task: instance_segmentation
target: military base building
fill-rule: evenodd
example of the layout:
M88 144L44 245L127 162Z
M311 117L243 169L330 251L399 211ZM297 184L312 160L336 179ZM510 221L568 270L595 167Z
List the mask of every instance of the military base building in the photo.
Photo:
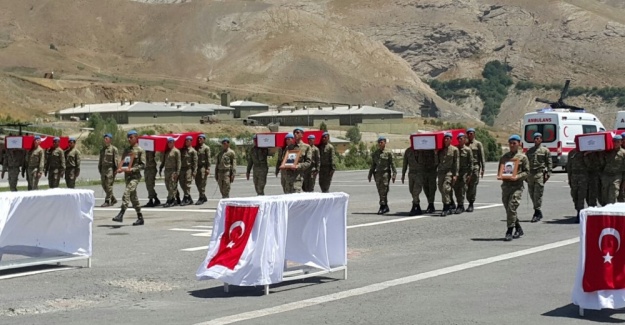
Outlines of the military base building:
M272 123L278 123L282 126L317 126L322 122L329 126L334 125L343 125L348 126L365 123L378 122L383 121L387 123L400 122L403 118L404 114L400 112L372 106L360 105L349 105L345 106L339 106L323 107L319 106L314 108L308 107L281 107L257 114L249 115L248 118L257 121L262 125L266 125Z

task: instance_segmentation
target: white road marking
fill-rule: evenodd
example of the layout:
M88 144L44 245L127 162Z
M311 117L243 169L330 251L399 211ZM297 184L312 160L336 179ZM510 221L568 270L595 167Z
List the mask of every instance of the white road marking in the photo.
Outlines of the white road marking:
M191 248L181 249L181 251L191 252L196 251L207 250L208 248L208 246L202 246L198 247L195 247Z
M490 205L482 206L478 207L474 207L475 210L486 209L490 208L503 206L503 204L492 204Z
M173 228L168 230L174 231L178 231L193 232L204 232L207 230L203 229L193 229L177 228Z
M420 216L408 217L404 218L394 219L376 222L360 224L347 226L347 229L351 229L355 228L372 226L376 225L392 223L407 221L409 221L424 218L428 218L433 216L427 215L422 215Z
M214 227L212 226L193 226L193 228L204 228L211 229Z
M172 213L181 212L205 212L212 213L217 211L214 209L187 209L167 208L145 208L141 210L144 212L168 212ZM114 208L94 208L94 211L116 211L121 210L118 208L112 207ZM132 207L128 209L132 210Z
M211 237L212 235L212 231L208 231L210 232L204 232L200 233L192 234L192 236L199 237Z
M60 271L80 268L78 267L62 267L60 268L56 268L41 270L25 272L23 272L15 274L11 274L0 276L0 280L20 277L33 275L38 274Z
M427 272L373 284L358 288L343 291L327 295L303 300L284 304L273 307L251 311L235 315L223 317L208 321L195 324L198 325L222 325L249 320L271 315L300 309L334 301L367 294L376 292L393 287L412 283L436 277L482 266L549 250L573 244L579 242L579 237L574 238L514 252L468 262Z

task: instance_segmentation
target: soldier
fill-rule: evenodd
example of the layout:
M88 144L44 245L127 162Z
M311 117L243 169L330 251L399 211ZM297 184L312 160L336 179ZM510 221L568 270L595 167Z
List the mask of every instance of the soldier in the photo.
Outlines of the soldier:
M44 150L40 146L40 136L35 136L33 146L31 150L29 151L28 156L25 162L27 169L28 190L38 190L38 183L45 169L45 154Z
M113 193L113 187L116 174L115 174L119 161L119 156L118 149L111 144L112 136L111 134L105 134L103 139L104 145L100 152L98 167L101 177L101 184L105 193L105 201L100 207L105 207L114 206L117 202L117 201Z
M194 204L190 194L191 186L193 180L196 176L198 164L198 158L197 153L191 145L193 140L192 136L187 136L185 139L185 147L180 151L181 159L181 168L180 172L179 183L183 191L184 196L180 204L182 206Z
M457 137L459 143L458 145L459 153L458 162L459 164L458 177L453 187L456 199L458 205L455 214L460 214L465 211L464 206L464 201L467 190L467 187L471 180L473 172L473 162L472 151L470 147L466 145L465 137L464 133L459 133Z
M322 135L321 143L319 147L319 158L320 162L319 167L319 183L322 193L328 193L331 183L334 172L336 170L335 159L335 150L332 144L329 143L329 139L330 137L328 132L324 132Z
M453 213L451 204L452 188L457 180L459 165L459 149L451 145L452 135L450 132L446 132L444 136L444 148L437 153L439 162L437 171L438 183L438 187L442 197L443 204L444 204L441 216L446 216Z
M506 153L500 158L498 171L502 165L511 160L515 160L518 164L517 174L512 178L504 179L501 186L502 190L502 202L506 210L507 218L507 230L504 241L510 241L514 238L520 238L524 233L519 222L517 214L517 209L520 204L524 187L523 181L527 178L530 168L530 164L527 157L519 149L521 138L517 135L512 135L509 139L509 147L510 151ZM514 235L512 233L516 227Z
M527 179L529 190L529 195L532 201L535 212L531 221L532 222L536 222L542 219L543 215L541 210L544 185L550 177L552 172L552 168L551 155L549 149L541 145L542 141L542 134L537 132L533 134L535 146L528 150L526 155L530 163L530 172Z
M222 146L222 151L219 152L216 159L215 178L218 184L222 197L223 198L229 198L231 184L234 180L236 173L236 156L234 151L230 147L230 138L225 138L221 140Z
M293 141L287 148L287 150L298 150L300 153L299 159L296 167L292 168L293 167L285 168L283 171L285 179L286 191L287 194L294 193L298 193L302 192L303 180L304 176L312 169L312 155L310 146L302 141L304 130L298 127L293 130Z
M168 192L167 201L164 207L171 207L179 204L176 200L177 184L181 169L181 157L180 152L174 145L174 137L168 137L167 142L167 148L161 160L159 171L159 176L162 176L163 167L165 170L165 184Z
M584 201L586 197L588 189L587 187L588 177L588 166L586 165L587 161L585 158L589 153L578 152L577 149L574 149L569 152L566 168L569 183L571 191L571 196L573 200L575 208L577 212L576 218L576 222L579 223L579 215L581 210L584 209Z
M389 187L389 177L394 184L396 177L396 170L394 163L392 152L385 148L386 142L386 138L382 136L378 138L378 148L372 155L372 164L368 176L368 181L371 182L372 175L374 176L379 196L379 200L380 208L378 212L379 215L387 213L390 211L387 198Z
M318 172L320 168L320 153L319 148L314 145L315 141L315 135L308 135L308 145L310 146L312 167L304 174L303 179L303 192L314 192L314 189Z
M412 147L408 147L404 152L402 173L401 181L404 185L406 172L408 169L408 181L409 179L408 189L412 196L412 208L409 213L410 216L420 215L423 213L420 206L420 202L419 195L421 191L417 184L418 172L418 162L416 156L416 151Z
M249 150L248 157L248 162L246 174L246 178L249 182L250 174L253 168L253 181L257 195L264 195L264 189L266 184L268 171L268 166L267 162L268 154L268 148L259 148L257 142L257 136L255 135L253 136L254 146Z
M64 152L66 165L65 177L65 181L68 188L75 188L75 184L76 180L79 176L80 172L81 158L81 154L79 150L75 148L76 139L70 136L69 141L69 148Z
M619 194L616 201L620 203L625 202L625 189L621 185L619 192ZM621 141L621 149L624 150L625 150L625 141ZM623 184L625 185L623 177L621 179L621 184ZM625 133L625 132L621 132L620 134L622 138Z
M438 155L435 150L419 150L416 152L417 166L417 172L416 187L417 195L420 195L421 191L424 191L428 202L428 206L425 213L430 214L435 212L434 200L437 188L437 181Z
M144 176L149 202L143 207L156 207L161 205L161 203L157 196L155 189L155 185L157 173L156 151L145 151L146 166L145 167Z
M587 205L590 207L596 207L598 200L601 205L605 205L601 197L601 171L603 170L602 161L602 152L592 152L584 156L588 167L588 186L587 184L588 192L586 198Z
M474 212L474 203L476 199L477 186L478 186L480 178L483 178L485 170L485 158L483 146L481 142L475 139L475 129L469 128L467 131L467 135L468 139L467 146L471 149L472 153L473 161L473 168L468 186L467 187L467 198L469 205L466 212Z
M130 168L123 169L124 167L117 169L117 173L124 173L126 187L123 195L121 209L117 216L112 219L115 222L123 222L123 217L127 208L131 203L137 214L137 219L133 224L133 226L144 225L144 220L141 211L141 206L137 194L137 187L141 179L141 172L145 167L145 152L138 144L138 133L134 130L132 130L127 133L129 146L125 148L122 155L123 159L132 155L133 156Z
M279 173L281 177L281 184L284 194L288 194L287 189L287 182L286 173L284 172L280 173L280 169L280 168L288 147L293 145L294 141L294 136L292 133L288 133L285 137L284 142L285 140L285 147L279 148L278 153L278 158L276 162L276 169L275 174L277 178Z
M197 144L195 149L197 153L198 157L198 163L197 172L195 178L195 183L199 193L199 197L195 205L201 205L207 202L208 200L206 196L206 188L208 177L210 173L210 160L211 156L210 147L205 144L206 137L204 134L200 134L197 139Z
M44 169L45 170L44 175L48 177L49 188L55 188L59 187L60 180L64 175L66 166L65 157L63 150L59 148L60 140L59 136L53 139L53 147L49 151L47 156L46 163Z
M616 203L617 197L621 188L621 178L624 171L625 173L625 150L620 148L622 137L620 134L613 137L614 150L606 152L602 155L602 161L603 171L601 175L601 183L602 187L601 194L603 202L602 205Z
M9 149L5 151L3 163L3 167L1 175L1 178L4 179L4 175L8 170L8 178L9 186L11 191L16 192L17 190L18 179L20 171L20 168L22 168L22 178L25 174L26 151L22 149Z

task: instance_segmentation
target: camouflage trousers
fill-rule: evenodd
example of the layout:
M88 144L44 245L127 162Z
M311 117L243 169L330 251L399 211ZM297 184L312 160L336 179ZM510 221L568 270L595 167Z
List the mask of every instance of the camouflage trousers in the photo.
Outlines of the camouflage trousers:
M416 205L420 204L420 200L419 196L422 191L422 186L419 186L422 184L418 184L419 178L418 174L415 172L409 172L408 175L409 184L408 185L409 191L412 197L412 205Z
M595 172L591 172L588 176L588 191L586 199L587 204L589 207L593 207L597 206L598 200L601 205L605 205L601 198L601 179L600 174Z
M602 205L604 205L616 203L619 194L621 182L621 175L620 174L616 175L601 175L601 186L602 184L601 195Z
M312 176L315 175L311 172L305 172L303 176L303 181L302 188L303 192L314 192L314 188L316 184L316 176Z
M174 179L174 174L175 170L173 169L165 169L164 179L166 187L168 192L167 199L168 201L176 199L175 198L175 194L176 196L178 182L177 179Z
M437 187L437 175L436 171L429 171L421 170L417 172L416 190L420 196L421 191L424 191L429 205L434 203Z
M284 194L287 194L286 190L286 174L284 170L280 170L279 172L280 182Z
M302 185L303 183L301 171L285 169L282 172L285 178L284 189L285 187L285 194L298 193L302 193Z
M103 167L103 170L101 172L101 184L103 189L105 193L105 202L111 202L116 199L113 193L113 188L115 177L114 167Z
M40 177L38 174L38 168L31 168L29 167L27 171L28 190L38 190L38 185Z
M569 179L569 183L571 191L571 196L573 200L574 204L576 210L580 210L584 209L584 203L588 190L588 178L587 174L583 173L570 174L572 175Z
M390 175L387 173L384 173L380 174L375 174L374 177L376 184L377 189L379 196L379 205L387 205L388 203L387 197L389 190L389 185Z
M438 174L438 187L442 197L443 204L447 205L451 203L452 189L452 177L451 173L448 173L444 174Z
M253 170L253 181L255 189L257 195L265 195L264 191L266 184L267 181L268 167L257 167L259 168L254 167Z
M542 201L544 190L544 177L542 172L534 173L530 171L528 178L527 177L529 195L533 203L533 208L536 210L540 210L542 206Z
M10 190L14 192L17 191L18 177L19 177L20 169L19 167L8 167L8 179Z
M208 175L206 175L206 173L207 167L199 167L198 165L197 173L195 177L195 184L198 190L200 198L205 197L206 193L206 188L208 180Z
M518 219L517 210L520 204L524 187L522 183L520 185L512 184L508 184L505 182L501 185L502 193L502 202L506 210L507 222L507 227L509 228L516 227L514 226L521 227Z
M125 178L126 187L122 199L121 209L124 211L132 204L133 207L137 213L141 213L141 206L137 194L137 187L140 181L140 178L127 176Z
M183 192L184 196L190 196L190 192L193 179L192 170L188 168L184 168L186 169L181 169L178 181Z
M323 193L328 193L331 185L333 174L333 172L330 167L321 166L320 168L319 175L319 185Z
M73 168L72 168L65 170L65 180L67 188L75 188L76 176L77 169Z
M48 173L48 182L49 188L58 188L60 183L61 175L63 171L63 170L59 168L53 168L51 167L49 172Z
M477 187L479 183L480 174L480 170L479 169L475 169L470 173L471 177L470 182L467 184L466 197L469 203L474 203L476 199L477 189Z
M222 198L229 198L230 188L231 188L230 177L230 171L217 171L217 184L220 190L221 196L222 194Z
M155 190L155 183L157 174L157 170L156 167L150 167L145 169L144 176L147 192L148 190L148 199L152 199L157 198L157 194Z
M456 181L453 186L453 190L455 195L456 201L456 203L460 206L464 205L465 196L468 188L467 177L471 175L471 173L465 173L467 172L463 173L459 173L459 174Z

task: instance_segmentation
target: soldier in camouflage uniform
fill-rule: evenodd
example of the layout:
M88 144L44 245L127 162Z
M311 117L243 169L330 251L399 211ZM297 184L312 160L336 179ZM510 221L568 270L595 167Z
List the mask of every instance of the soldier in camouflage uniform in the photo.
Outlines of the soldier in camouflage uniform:
M499 162L499 171L505 163L513 159L518 163L517 174L514 178L504 179L501 186L502 190L502 202L506 210L507 218L507 230L504 241L510 241L514 238L520 238L524 233L519 222L517 214L517 208L519 207L524 187L523 181L529 176L530 164L528 158L519 150L521 139L519 135L512 135L509 139L509 145L510 151L502 156ZM516 230L513 236L515 228Z
M379 196L379 201L380 207L378 213L379 215L387 213L391 210L389 209L387 196L389 191L389 177L394 184L396 177L396 169L394 164L393 155L391 151L385 148L387 140L385 137L378 137L378 148L372 155L372 164L368 176L368 181L371 182L372 175L374 176Z
M162 176L163 167L165 170L165 176L164 180L168 193L167 200L163 207L171 207L177 205L176 196L178 180L181 169L181 157L180 152L174 145L174 138L170 137L167 140L167 148L161 160L159 171L159 176Z
M229 198L229 195L231 187L231 183L234 181L236 173L236 154L230 147L230 138L225 138L221 140L222 146L222 151L219 152L216 158L215 172L215 176L222 198Z
M601 175L601 181L602 189L601 194L604 205L616 203L619 192L621 188L621 180L623 172L625 172L625 150L620 148L622 137L620 134L613 137L614 149L610 151L606 152L602 155L602 161L603 171Z
M22 168L22 177L24 177L25 169L26 151L22 149L9 149L4 152L3 166L2 173L2 179L4 179L4 175L8 170L8 179L10 190L14 192L17 191L18 178L20 172L20 168Z
M601 197L601 171L603 170L602 161L602 152L592 152L585 156L587 161L586 165L588 166L588 186L587 184L588 192L586 198L587 205L590 207L597 207L598 200L602 206L606 204L604 203Z
M204 134L200 134L197 139L197 144L195 149L197 153L198 157L198 165L197 172L195 178L195 183L199 193L199 197L195 205L201 205L207 202L208 200L206 196L206 187L211 165L210 164L211 154L209 146L205 144L206 137Z
M444 136L444 148L437 153L439 162L437 171L438 183L438 187L441 194L444 207L441 216L445 216L453 213L451 204L452 188L457 180L459 165L459 151L457 147L451 145L452 135L449 131Z
M192 146L192 136L187 136L185 139L185 147L180 151L181 157L181 168L180 173L179 182L184 194L184 196L180 205L183 206L193 204L193 201L190 194L191 186L192 182L196 176L198 164L198 158L197 153Z
M334 172L336 170L335 159L335 150L332 144L329 143L329 139L330 137L328 132L324 132L322 136L321 143L319 147L320 158L319 173L319 183L322 193L328 193L331 183Z
M253 181L255 189L257 195L264 195L264 189L266 185L268 170L268 165L267 161L268 155L268 149L258 147L257 141L257 137L255 134L253 137L254 145L248 152L248 161L246 174L246 178L249 182L250 174L253 168Z
M304 174L303 179L303 192L314 192L314 188L316 183L316 178L318 174L320 167L320 153L319 148L314 145L315 141L315 135L308 135L308 145L310 146L311 154L311 159L312 167Z
M146 151L145 153L146 163L144 172L144 176L149 202L143 207L156 207L161 205L160 201L155 190L155 185L157 173L156 151Z
M288 147L294 145L294 136L292 133L288 133L285 137L285 147L279 148L277 156L276 167L275 173L276 177L280 174L281 180L281 184L284 194L288 194L287 189L287 183L286 172L280 172L280 168Z
M533 134L535 146L531 148L527 151L526 155L530 163L530 172L527 179L529 191L529 195L532 200L534 209L535 211L531 222L536 222L542 219L543 215L541 210L544 185L550 177L552 172L552 164L550 151L546 147L542 146L542 134L537 132Z
M119 163L119 153L117 148L111 144L112 136L111 134L104 134L104 147L101 149L99 157L98 170L101 176L101 184L105 193L105 201L100 207L105 207L114 206L117 202L117 201L113 193L113 187L116 175L115 172Z
M285 177L286 192L287 194L294 193L298 193L302 192L303 180L304 176L312 169L312 155L310 146L302 141L304 130L301 128L295 128L293 132L294 139L292 144L288 145L286 150L300 150L300 155L299 160L296 168L286 168L282 171Z
M467 198L469 205L466 212L474 212L474 203L476 199L477 187L479 183L479 179L483 177L485 170L485 156L483 146L481 142L475 139L475 129L469 128L467 131L467 138L468 136L467 146L471 149L472 153L473 161L473 168L470 180L467 189Z
M428 206L425 213L430 214L435 212L434 202L437 189L437 170L439 162L437 152L434 150L418 150L416 153L416 158L418 162L417 169L416 191L420 194L423 189L428 202Z
M76 143L76 139L70 136L69 141L69 148L64 152L66 164L65 179L66 184L68 188L75 188L75 183L80 174L81 154L79 150L75 148Z
M45 170L44 175L48 177L49 188L55 188L59 187L60 180L64 175L66 166L65 157L63 150L59 147L60 141L60 137L55 137L53 140L53 146L48 152L44 169Z
M574 149L569 152L566 168L568 178L568 182L571 190L571 196L573 200L575 208L577 211L576 222L579 222L579 215L581 210L584 209L584 203L588 190L587 186L588 180L588 167L586 164L588 160L584 158L590 153L585 153L577 151L577 149Z
M459 152L458 161L459 165L458 176L453 188L458 206L454 214L460 214L464 212L464 201L468 185L471 181L473 170L473 162L472 151L470 147L466 145L466 142L464 133L460 133L457 137L459 143L458 146Z
M38 183L45 170L45 152L40 146L40 136L35 136L33 145L32 149L28 153L27 158L25 162L26 163L28 186L28 190L38 190Z
M402 175L401 180L403 185L405 182L405 177L407 169L409 182L408 187L412 197L412 208L409 213L410 216L420 215L423 213L420 204L419 195L422 189L417 187L418 169L418 162L416 156L417 151L412 148L413 147L409 147L405 150L403 160Z
M142 177L141 172L145 167L145 152L138 144L138 135L136 131L132 130L127 133L129 145L129 147L125 148L122 155L123 159L132 155L133 157L131 167L124 169L124 167L117 169L117 173L124 173L126 187L123 195L121 209L117 216L115 216L112 220L116 222L123 222L123 217L126 210L131 203L137 214L137 219L133 224L133 226L144 225L144 220L141 211L141 206L137 194L137 187Z

